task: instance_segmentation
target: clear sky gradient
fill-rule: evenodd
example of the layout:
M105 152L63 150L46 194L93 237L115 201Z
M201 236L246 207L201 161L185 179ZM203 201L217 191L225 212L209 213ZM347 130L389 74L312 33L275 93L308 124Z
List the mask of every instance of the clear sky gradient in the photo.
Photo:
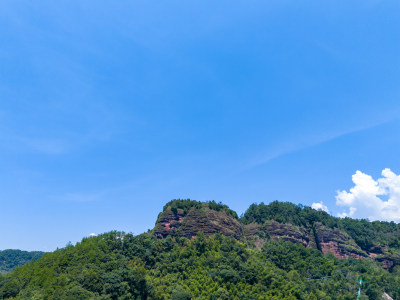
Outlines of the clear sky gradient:
M352 1L41 1L10 1L0 1L0 249L14 248L50 251L93 233L121 230L138 234L152 227L164 204L174 198L222 201L240 214L253 202L288 201L308 205L322 201L334 216L343 210L336 206L337 191L353 187L352 176L358 170L377 178L386 167L400 174L400 2L372 0Z

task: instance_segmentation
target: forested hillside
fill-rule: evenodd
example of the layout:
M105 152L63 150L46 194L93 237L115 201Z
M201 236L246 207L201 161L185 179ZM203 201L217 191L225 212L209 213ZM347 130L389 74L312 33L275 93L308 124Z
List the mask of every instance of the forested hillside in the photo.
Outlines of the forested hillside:
M324 253L332 252L339 258L353 257L358 258L364 258L369 257L379 261L384 268L391 270L400 265L400 225L393 222L382 222L378 221L370 222L367 220L357 220L349 218L339 218L333 217L323 211L317 211L308 207L275 201L268 205L262 204L252 204L240 220L252 236L251 229L255 228L259 228L259 232L274 236L281 240L287 238L292 241L296 241L294 237L298 237L303 244L320 250ZM276 232L270 227L271 222L277 222L282 226L289 226L297 233L292 233L289 238L284 232Z
M400 271L395 259L398 252L398 225L393 223L373 222L334 218L323 212L287 203L274 202L269 205L254 205L240 218L225 205L213 202L205 203L189 200L176 200L168 203L158 217L154 230L137 236L120 232L110 232L98 236L83 239L80 243L46 254L36 262L29 263L0 278L0 298L13 299L356 299L359 288L359 281L363 280L360 299L380 299L385 292L395 299L400 299ZM326 251L327 245L339 252ZM382 249L382 254L376 254L376 248ZM388 262L388 256L392 256L392 266Z
M16 250L7 249L7 250L0 251L0 274L4 274L9 272L16 268L18 266L24 265L26 263L33 260L34 261L41 257L44 253L45 252L38 251L34 251L30 252L26 251Z

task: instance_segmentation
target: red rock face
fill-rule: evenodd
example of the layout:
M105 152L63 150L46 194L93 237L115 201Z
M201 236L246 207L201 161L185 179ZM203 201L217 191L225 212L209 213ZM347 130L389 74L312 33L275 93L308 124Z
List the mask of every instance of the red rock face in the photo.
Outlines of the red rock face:
M207 236L219 233L226 236L232 236L239 240L243 232L242 231L241 224L236 219L222 211L218 212L207 208L200 209L191 209L184 215L182 210L175 214L169 209L163 212L159 218L154 229L154 234L158 237L162 238L169 235L176 236L180 236L190 238L195 238L198 232L202 232Z
M381 262L382 267L387 270L391 271L395 265L400 265L400 257L397 256L392 253L390 253L388 247L386 246L375 245L375 246L370 248L368 253L370 257L379 262Z
M320 243L321 250L324 254L328 254L330 251L336 257L340 259L345 259L351 257L359 259L365 258L365 256L362 256L356 253L353 253L349 251L345 248L341 246L338 242L334 241L328 241L330 242Z
M400 259L399 257L388 252L388 248L377 245L373 247L367 252L363 251L354 241L350 236L338 229L330 229L325 227L320 224L316 224L316 233L320 248L323 253L326 254L330 252L340 259L351 257L358 259L364 259L369 257L381 263L382 267L387 270L391 271L393 267L400 264Z
M164 212L161 217L160 217L156 226L154 230L155 235L161 238L163 238L169 235L174 235L175 230L180 224L183 220L183 214L178 212L179 213L175 214L170 210L165 212Z
M291 224L285 223L281 223L276 221L270 220L272 221L267 221L262 225L256 223L252 223L244 226L243 231L246 238L251 238L255 239L255 243L257 248L261 248L265 241L269 238L279 241L286 241L294 243L298 243L311 248L317 248L317 247L312 229L306 228L302 226L296 226Z
M183 218L182 216L178 216L178 217L177 221L176 219L168 220L160 223L165 227L165 229L169 231L170 230L172 230L176 228L176 225L180 223L181 221L182 223Z
M331 253L336 257L340 259L345 259L351 257L358 259L363 259L369 257L381 263L383 268L387 270L392 270L394 266L400 265L400 258L388 252L387 248L377 245L371 248L366 252L362 250L348 234L336 228L332 229L325 226L320 223L315 223L313 228L307 228L286 223L281 223L274 221L266 221L263 225L254 223L243 226L235 219L223 212L219 212L208 209L197 210L193 209L184 214L182 209L174 213L169 209L161 214L154 229L154 234L159 237L163 238L169 235L174 236L183 236L189 238L195 238L198 232L203 232L207 237L218 232L226 236L232 236L239 240L243 234L247 238L253 238L257 248L261 248L268 238L281 241L286 241L302 244L307 247L318 249L325 254Z
M330 252L338 258L343 259L351 257L359 259L364 258L368 256L354 241L350 236L343 232L338 229L334 229L328 228L322 225L317 223L315 226L315 233L318 245L321 251L325 254Z
M272 239L283 241L288 241L302 244L307 247L315 247L314 245L315 243L312 236L311 231L303 227L296 226L289 224L280 223L275 221L270 221L265 223L264 228L269 234Z
M378 255L375 259L379 262L381 262L382 267L387 270L391 271L395 265L400 265L400 258L396 256L394 256L389 253L385 253L381 255Z
M382 262L382 267L387 270L389 270L394 266L394 262L393 261L385 260L383 261Z

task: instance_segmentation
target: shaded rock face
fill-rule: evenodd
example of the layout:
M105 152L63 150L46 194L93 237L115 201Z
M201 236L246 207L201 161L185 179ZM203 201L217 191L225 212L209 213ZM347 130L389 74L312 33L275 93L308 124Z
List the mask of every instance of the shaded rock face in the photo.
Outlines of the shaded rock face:
M330 252L340 259L351 257L359 259L364 259L368 257L380 262L383 268L389 271L393 270L394 266L400 265L400 257L392 253L389 253L387 247L383 247L379 245L376 245L367 250L368 252L362 250L348 234L338 229L331 229L317 223L315 226L316 239L321 251L325 254Z
M160 214L155 227L154 230L155 235L159 237L163 238L169 235L175 235L176 228L180 226L180 225L183 220L184 215L182 210L179 210L176 214L169 209Z
M390 253L387 246L385 247L379 245L375 245L369 249L368 253L369 257L370 257L381 263L382 267L388 271L392 271L395 265L400 265L400 257L394 253Z
M270 236L276 240L293 242L302 244L307 247L315 247L315 242L313 236L310 231L304 227L296 226L289 224L280 223L275 221L269 221L264 224L265 231L268 231Z
M266 238L268 237L278 241L287 241L295 243L300 243L307 247L316 248L316 245L314 237L310 229L307 229L301 226L297 226L290 224L280 223L276 221L268 221L262 225L255 223L248 224L244 228L244 235L248 238Z
M340 259L351 257L360 259L361 258L365 258L369 255L363 251L354 241L349 235L338 229L334 229L328 228L319 223L316 223L314 228L315 232L315 236L319 249L325 254L330 252Z
M383 259L382 261L381 259L382 265L382 267L387 270L391 270L393 267L395 263L393 260L389 259ZM379 262L379 259L378 260Z
M192 238L196 236L198 232L202 232L207 236L218 233L227 236L232 236L237 239L240 239L242 232L241 224L234 218L228 215L223 211L218 212L205 207L200 209L191 208L185 216L182 211L178 209L177 214L168 209L161 214L154 229L154 235L161 237L165 237L169 235L176 236L184 236L182 237Z
M255 238L256 246L260 248L267 237L277 240L303 244L304 246L320 250L325 254L330 252L338 258L342 259L350 257L357 258L365 258L369 255L361 249L348 234L338 229L334 229L328 228L319 223L316 223L313 228L306 228L302 226L296 226L291 224L281 223L274 221L266 221L263 225L252 223L244 227L244 235L248 238Z
M400 257L395 256L388 253L385 254L381 255L375 257L374 259L379 262L380 262L383 268L389 271L392 271L395 265L400 265Z
M180 236L188 238L195 238L199 231L208 236L218 233L227 236L231 236L239 240L243 237L254 241L256 247L261 248L265 241L269 239L298 243L311 248L317 249L325 254L332 253L336 258L343 259L351 257L358 259L363 259L369 257L381 263L382 267L390 271L397 265L400 265L400 257L388 252L387 248L376 245L372 247L366 252L362 250L348 234L336 228L332 229L325 226L320 223L314 223L313 228L308 228L287 223L282 223L271 220L267 221L263 224L253 223L246 225L242 225L238 220L222 211L215 211L207 207L199 208L191 208L186 214L181 208L174 211L168 208L160 214L153 231L156 236L163 238L169 235L174 236Z

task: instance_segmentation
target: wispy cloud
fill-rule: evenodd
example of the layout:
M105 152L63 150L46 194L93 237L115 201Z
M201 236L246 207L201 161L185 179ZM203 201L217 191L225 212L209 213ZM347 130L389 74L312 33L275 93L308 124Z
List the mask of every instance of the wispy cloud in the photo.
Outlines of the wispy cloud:
M273 160L288 154L294 153L300 151L317 146L348 135L367 130L392 122L398 119L396 115L396 117L390 118L383 121L381 120L371 124L365 125L360 125L348 130L344 130L336 131L329 133L314 134L310 134L294 139L289 139L286 141L281 143L275 148L267 150L265 154L259 155L255 158L245 165L244 170L253 168L261 165L266 164Z

